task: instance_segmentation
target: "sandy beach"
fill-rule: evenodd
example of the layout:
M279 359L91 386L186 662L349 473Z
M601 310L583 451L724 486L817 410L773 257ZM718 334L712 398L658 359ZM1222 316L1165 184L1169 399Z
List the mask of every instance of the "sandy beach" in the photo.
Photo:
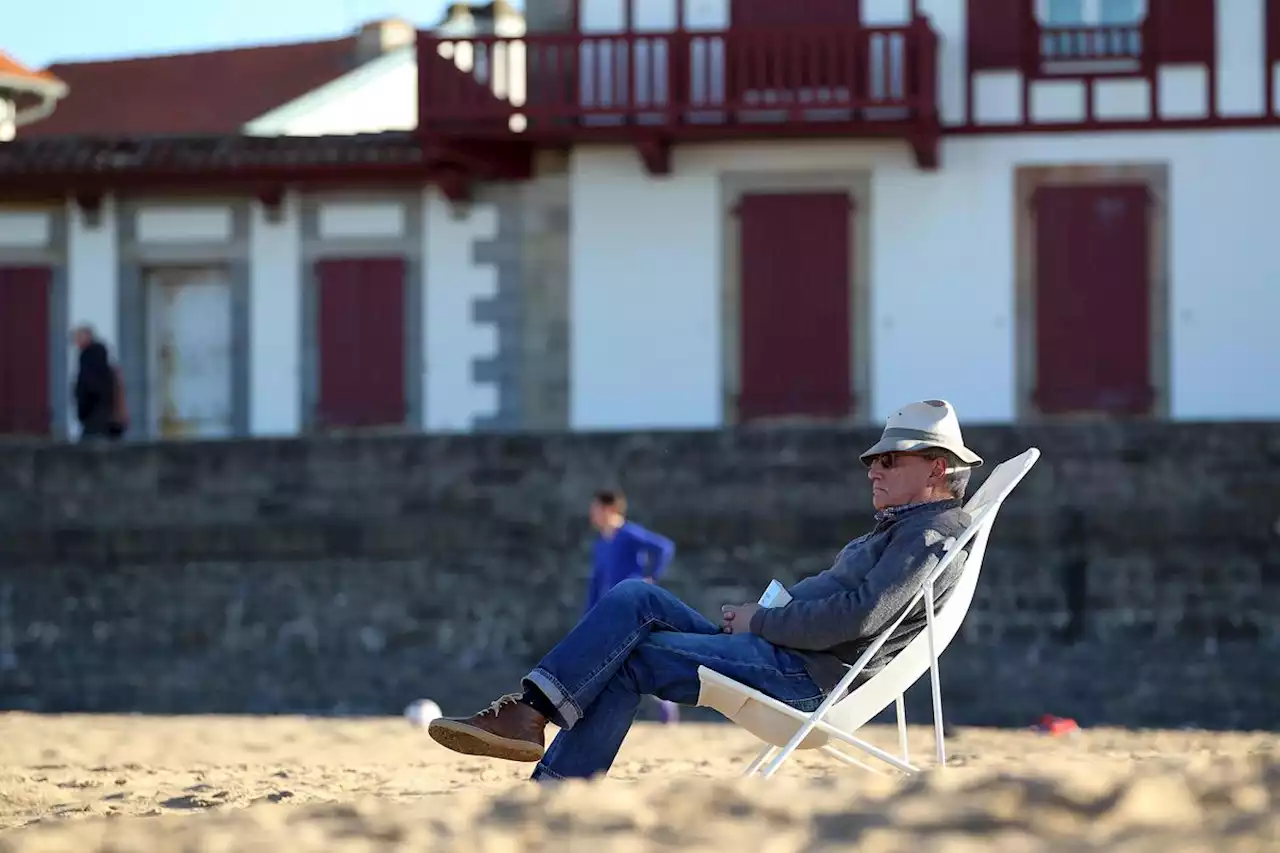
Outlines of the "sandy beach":
M131 851L468 851L756 851L768 853L846 849L878 853L998 851L1260 851L1280 840L1280 738L1272 734L1093 730L1062 738L1021 731L963 729L949 743L955 766L911 779L874 777L803 753L772 780L738 781L735 776L757 746L750 736L726 724L637 725L609 779L539 788L524 781L529 766L480 761L446 753L402 719L335 720L294 717L165 717L0 715L0 851L100 853ZM910 733L916 757L928 754L931 731L921 726ZM893 728L876 728L868 739L890 749L897 739Z

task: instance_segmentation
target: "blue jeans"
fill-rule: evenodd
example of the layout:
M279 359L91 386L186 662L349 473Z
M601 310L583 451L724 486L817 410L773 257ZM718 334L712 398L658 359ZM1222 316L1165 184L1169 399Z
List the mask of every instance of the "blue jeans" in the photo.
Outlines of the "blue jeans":
M701 689L697 671L703 665L803 711L814 711L825 698L797 655L751 634L723 634L720 628L661 587L636 580L626 580L613 587L578 624L523 680L543 693L557 712L552 721L562 729L533 773L533 779L585 778L609 770L637 713L642 695L654 695L680 704L695 705Z

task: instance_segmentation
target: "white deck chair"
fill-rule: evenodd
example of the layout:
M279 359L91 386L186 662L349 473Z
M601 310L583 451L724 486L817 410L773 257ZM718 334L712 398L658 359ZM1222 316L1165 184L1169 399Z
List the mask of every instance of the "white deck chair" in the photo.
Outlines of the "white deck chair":
M796 749L817 749L839 761L882 775L880 770L836 748L832 741L847 743L909 775L920 771L908 758L904 692L926 672L930 672L937 759L940 765L946 764L938 657L958 632L974 595L991 528L1002 503L1038 460L1041 452L1034 447L997 466L965 506L973 521L926 580L907 608L862 654L819 708L809 715L703 666L699 670L701 684L698 705L715 709L765 742L765 748L750 764L743 775L772 776ZM865 666L923 597L926 610L926 627L876 675L845 697L845 692ZM854 737L855 733L891 703L896 703L901 758ZM935 615L933 585L960 549L969 547L962 574L948 599Z

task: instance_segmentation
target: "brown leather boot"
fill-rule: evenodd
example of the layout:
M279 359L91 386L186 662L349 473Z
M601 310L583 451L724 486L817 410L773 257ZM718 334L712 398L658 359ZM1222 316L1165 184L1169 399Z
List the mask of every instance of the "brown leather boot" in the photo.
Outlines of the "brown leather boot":
M521 694L510 694L500 698L483 711L466 718L439 717L429 724L428 731L431 738L441 745L458 753L524 762L536 762L542 759L545 749L545 730L548 720L533 708L519 701Z

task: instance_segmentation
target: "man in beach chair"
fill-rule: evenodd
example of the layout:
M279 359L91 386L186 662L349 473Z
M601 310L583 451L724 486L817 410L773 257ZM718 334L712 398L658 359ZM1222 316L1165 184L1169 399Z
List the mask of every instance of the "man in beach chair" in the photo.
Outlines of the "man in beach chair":
M799 710L813 712L877 635L893 623L971 520L961 507L971 468L983 464L980 457L964 445L956 412L946 401L931 400L905 405L889 418L880 440L863 454L876 512L873 530L844 546L829 569L790 588L791 602L771 609L752 604L725 606L718 626L660 587L637 580L624 581L611 589L523 680L521 693L506 695L470 718L438 718L429 725L429 735L442 746L463 754L536 763L533 780L584 778L608 772L646 694L689 706L697 703L700 689L699 666L705 666ZM872 660L862 678L869 678L926 626L923 605L917 605ZM962 571L965 554L959 554L934 585L940 601L945 600ZM561 730L548 750L545 746L545 728L551 722Z

